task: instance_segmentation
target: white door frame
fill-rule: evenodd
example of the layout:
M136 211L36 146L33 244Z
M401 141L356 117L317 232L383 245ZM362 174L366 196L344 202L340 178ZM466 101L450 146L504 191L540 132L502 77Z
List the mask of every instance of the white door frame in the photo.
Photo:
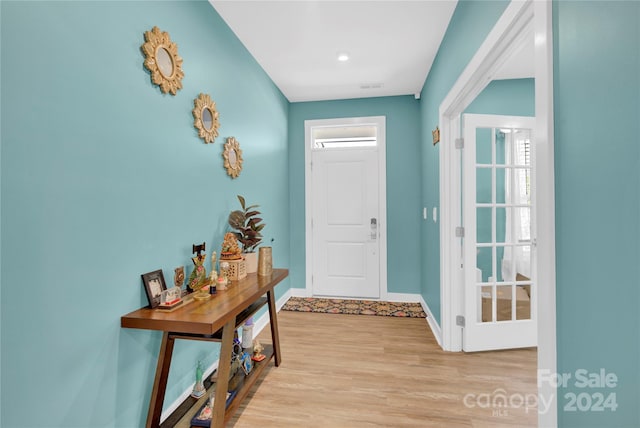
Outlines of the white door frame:
M511 2L441 104L439 110L439 122L442 142L439 153L441 218L440 227L440 257L441 325L443 349L450 351L461 351L462 341L461 327L456 326L456 316L464 314L463 273L461 269L461 255L459 238L455 238L455 229L459 224L461 210L460 201L460 156L455 147L455 138L460 135L460 117L466 108L488 84L496 72L526 37L533 32L535 43L535 101L537 165L534 179L539 198L535 208L538 227L537 247L538 253L538 371L557 372L556 352L555 241L553 91L553 62L552 5L551 0L527 0ZM539 384L538 394L547 402L551 400L548 411L539 414L538 426L557 427L557 402L556 391L549 381Z
M311 160L312 132L313 128L330 127L338 127L364 125L375 125L377 129L378 163L379 179L379 211L378 216L379 262L379 270L380 300L386 300L388 295L387 290L387 222L386 199L386 116L374 116L370 117L364 117L329 119L305 120L305 253L306 282L304 295L309 297L313 295L312 281L313 263L313 248L311 223L312 217L312 202L313 198L312 191Z

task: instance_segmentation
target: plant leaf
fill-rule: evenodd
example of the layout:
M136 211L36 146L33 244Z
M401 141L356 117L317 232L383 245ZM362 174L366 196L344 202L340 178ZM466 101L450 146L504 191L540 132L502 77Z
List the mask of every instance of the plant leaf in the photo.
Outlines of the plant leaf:
M246 211L245 206L245 199L241 195L237 195L237 197L241 205L242 209Z
M249 220L247 224L249 226L253 228L251 229L255 228L252 226L256 225L262 221L262 219L257 217L254 217Z
M228 220L229 225L233 228L236 229L241 230L245 225L246 218L243 212L239 210L235 210L230 213Z

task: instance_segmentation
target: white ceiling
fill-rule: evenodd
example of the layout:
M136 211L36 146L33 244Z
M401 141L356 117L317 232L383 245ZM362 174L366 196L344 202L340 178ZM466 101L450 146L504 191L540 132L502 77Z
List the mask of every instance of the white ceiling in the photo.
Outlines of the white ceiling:
M309 0L269 1L210 0L213 6L290 102L415 94L420 92L456 5L456 0L386 1L319 1ZM350 60L344 63L337 61L338 52L349 52Z
M344 99L416 94L421 91L458 0L372 0L364 1L292 0L281 1L265 0L208 0L289 101L294 102ZM339 62L336 57L344 51L351 56L348 62Z

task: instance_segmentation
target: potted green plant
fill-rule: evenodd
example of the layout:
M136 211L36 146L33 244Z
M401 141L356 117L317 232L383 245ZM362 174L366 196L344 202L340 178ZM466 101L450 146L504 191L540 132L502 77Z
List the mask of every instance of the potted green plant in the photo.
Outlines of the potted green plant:
M253 205L247 206L244 196L237 195L242 210L235 210L230 213L228 220L229 225L235 230L235 235L242 246L245 257L247 272L252 273L257 272L257 259L256 248L262 240L262 236L261 232L265 225L260 217L261 213L257 209L260 205Z

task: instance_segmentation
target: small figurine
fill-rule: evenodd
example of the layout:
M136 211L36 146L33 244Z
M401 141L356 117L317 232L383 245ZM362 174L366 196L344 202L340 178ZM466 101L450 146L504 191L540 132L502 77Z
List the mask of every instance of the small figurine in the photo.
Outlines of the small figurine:
M225 234L222 246L221 256L221 260L237 260L242 258L241 254L241 250L238 244L237 238L235 234L231 232Z
M179 288L181 288L184 283L185 275L184 270L184 266L181 266L174 269L174 285Z
M211 273L217 272L216 271L216 261L217 255L215 251L213 251L211 257Z
M189 278L188 287L192 292L198 290L204 286L207 278L206 271L204 264L206 258L206 254L201 254L201 252L205 250L205 242L199 245L193 245L193 252L196 253L196 256L191 258L194 264L194 269Z
M253 367L252 358L249 354L248 352L243 352L241 359L242 368L246 376L247 375L251 372L251 371Z
M211 269L209 277L210 289L210 293L215 295L216 291L217 282L218 278L218 274L216 268L216 256L217 256L215 251L212 252L211 261Z
M199 421L209 421L213 418L212 417L214 398L215 393L212 393L209 397L206 404L202 409L200 413L195 418Z
M253 356L250 358L254 361L258 362L263 360L267 357L261 352L264 350L264 346L256 339L253 344Z
M203 371L202 366L200 361L198 361L196 372L196 382L192 391L191 396L197 399L201 397L206 393L206 389L204 388L203 379Z

